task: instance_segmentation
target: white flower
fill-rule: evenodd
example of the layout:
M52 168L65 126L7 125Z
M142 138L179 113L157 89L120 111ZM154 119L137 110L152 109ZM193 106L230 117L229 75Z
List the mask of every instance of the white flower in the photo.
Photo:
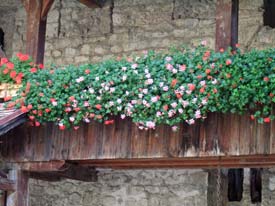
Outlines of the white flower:
M86 107L90 106L88 101L85 101L84 104L85 108Z
M93 88L89 88L89 91L92 95L94 93L94 89Z
M115 88L113 87L111 87L110 90L111 93L115 92Z
M125 93L127 97L129 94L129 92L127 91Z
M90 120L87 118L82 119L85 121L83 122L90 123Z
M171 103L171 106L174 108L176 108L178 104L176 102L172 102L174 103Z
M192 104L193 102L194 104L197 102L197 98L193 98L192 100Z
M193 92L190 90L186 90L187 95L188 94L191 94Z
M142 90L144 94L147 94L148 93L148 89L144 89Z
M136 74L138 74L138 71L136 70L132 71Z
M149 73L149 70L147 68L143 71L147 74ZM149 76L149 78L150 78L150 77Z
M142 126L137 127L141 130L143 130L145 128Z
M109 89L108 85L107 87L106 85L104 89L106 90L104 91L106 91L110 90Z
M186 120L186 122L190 125L194 124L195 123L194 119L189 119L191 120Z
M149 74L148 72L145 76L147 76L145 77L149 79L151 76L150 72Z
M56 101L52 101L52 105L55 106L59 105L58 104Z
M213 85L217 84L217 80L215 78L212 82L212 84L215 84Z
M82 76L76 79L77 84L78 83L82 82L82 80L83 82L85 78Z
M109 101L109 106L114 106L114 102L113 101Z
M140 98L144 97L143 96L143 94L139 93L138 96Z
M147 84L150 84L148 85L153 84L154 80L153 82L153 79L149 79L145 82L147 82Z
M172 69L172 73L174 73L174 74L178 72L177 69L173 68L175 69Z
M99 77L96 77L95 80L98 81L99 81Z
M163 87L164 85L163 81L162 83L161 81L159 84L160 87Z
M184 100L182 102L183 107L186 108L189 104L189 102Z
M181 108L179 108L178 111L181 115L183 113L183 109Z
M185 89L185 87L184 86L180 86L180 90L184 91Z
M136 104L138 102L135 100L131 100L131 104Z
M146 127L149 128L155 128L155 122L151 121L147 121L146 123Z
M127 69L127 67L122 67L122 71L126 71Z
M122 109L121 105L120 107L119 105L117 108L118 111L121 111Z
M122 103L122 100L121 99L117 99L117 103L120 104Z
M147 103L147 101L146 100L142 100L142 102L145 106Z
M200 85L203 86L207 85L206 84L206 81L204 80L202 81L200 81Z
M207 103L207 99L203 99L202 101L202 105L206 105Z
M201 118L201 114L200 110L196 110L195 114L195 118L198 118L196 119Z
M127 75L123 75L122 78L123 82L124 81L127 79Z
M74 122L75 121L75 117L72 116L69 118L70 122Z
M168 91L169 89L169 87L168 86L164 86L163 89L163 91Z
M101 100L101 97L99 96L96 97L97 100Z

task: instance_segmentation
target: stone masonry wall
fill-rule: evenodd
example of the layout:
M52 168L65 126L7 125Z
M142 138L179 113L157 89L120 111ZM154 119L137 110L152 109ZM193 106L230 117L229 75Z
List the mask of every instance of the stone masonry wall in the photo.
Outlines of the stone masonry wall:
M31 206L203 206L207 201L207 172L203 172L202 170L114 170L103 170L99 172L98 181L94 183L71 181L73 180L54 183L32 180L30 184L30 198Z
M186 44L198 44L202 38L208 40L210 46L214 48L215 24L215 0L209 0L123 0L109 0L103 8L91 9L73 0L56 0L49 14L47 27L46 50L45 58L47 62L53 62L57 64L76 64L85 62L98 61L113 56L117 56L150 49L164 49L173 45ZM14 53L20 51L24 51L25 33L25 11L21 6L16 15L14 40L13 49Z

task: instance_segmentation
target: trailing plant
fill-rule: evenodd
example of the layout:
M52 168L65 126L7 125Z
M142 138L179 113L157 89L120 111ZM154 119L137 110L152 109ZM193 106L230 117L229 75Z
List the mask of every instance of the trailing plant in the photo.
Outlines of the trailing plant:
M233 51L229 49L225 51L215 52L201 45L194 49L183 48L179 49L172 49L166 53L157 53L153 51L145 52L141 57L124 58L120 60L110 60L95 64L82 65L78 67L72 65L59 68L50 68L28 72L27 79L24 83L19 94L25 97L24 103L17 100L22 96L13 99L13 103L23 111L28 113L30 120L37 126L44 122L56 122L61 130L73 126L76 130L82 121L89 123L92 119L109 124L113 124L112 115L119 115L123 119L128 116L137 124L140 129L154 129L157 124L167 124L173 126L173 130L177 129L176 125L182 121L192 124L197 120L206 118L208 112L222 112L241 113L249 111L252 119L256 119L260 122L269 122L273 119L272 108L275 101L275 49L259 50L243 53L239 50Z

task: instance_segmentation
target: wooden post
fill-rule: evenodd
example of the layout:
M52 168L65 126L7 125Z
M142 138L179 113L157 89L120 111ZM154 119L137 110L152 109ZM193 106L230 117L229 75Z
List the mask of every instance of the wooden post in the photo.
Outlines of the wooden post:
M29 203L28 198L28 178L29 180L28 173L27 173L21 170L11 170L10 173L9 178L15 181L16 183L15 190L16 191L9 194L7 200L7 206L28 206Z
M43 63L45 46L46 25L47 21L47 14L54 0L21 0L24 5L27 14L26 45L26 53L30 55L33 59L35 63Z

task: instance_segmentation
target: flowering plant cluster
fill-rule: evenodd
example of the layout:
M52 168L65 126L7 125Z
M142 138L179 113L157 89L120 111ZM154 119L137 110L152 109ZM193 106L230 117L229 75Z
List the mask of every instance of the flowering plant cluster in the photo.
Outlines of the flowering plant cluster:
M108 125L113 123L112 116L118 115L123 119L130 116L140 129L154 129L157 124L167 124L172 126L173 130L177 129L177 124L183 121L193 125L195 121L206 118L208 112L223 112L242 113L247 111L251 112L251 118L256 119L260 122L270 122L274 117L271 113L275 98L275 49L271 49L259 51L255 50L244 54L239 50L233 51L229 49L225 51L215 52L202 45L194 49L183 48L179 49L172 49L166 53L157 53L153 51L146 52L140 57L126 58L118 60L109 60L98 64L82 65L77 68L73 66L58 68L51 68L30 72L28 77L20 92L25 98L24 102L18 102L20 95L14 99L13 103L29 114L29 118L35 126L39 126L42 122L55 121L61 130L72 127L76 130L82 121L88 123L92 120L96 120Z
M19 52L16 56L9 61L7 58L1 58L0 65L0 83L12 83L21 84L23 79L26 79L29 73L31 73L36 72L38 68L43 68L43 64L37 65L33 63L28 55L20 53Z

